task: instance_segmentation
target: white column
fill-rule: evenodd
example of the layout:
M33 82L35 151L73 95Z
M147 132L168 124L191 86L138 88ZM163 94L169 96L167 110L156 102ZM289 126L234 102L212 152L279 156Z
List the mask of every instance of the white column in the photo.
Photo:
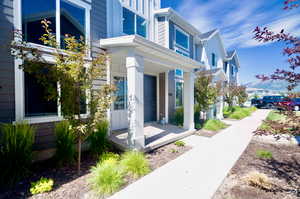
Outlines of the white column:
M127 74L128 84L128 118L129 122L128 139L128 144L132 149L136 149L140 150L145 147L144 126L144 68L144 62L143 58L137 55L132 52L130 52L126 59Z
M195 79L194 74L193 72L184 72L184 128L189 130L193 130L195 128L194 119L194 77Z
M169 111L168 113L169 109L169 84L168 86L169 82L169 75L168 77L169 71L168 71L166 72L165 73L165 115L166 123L169 123Z

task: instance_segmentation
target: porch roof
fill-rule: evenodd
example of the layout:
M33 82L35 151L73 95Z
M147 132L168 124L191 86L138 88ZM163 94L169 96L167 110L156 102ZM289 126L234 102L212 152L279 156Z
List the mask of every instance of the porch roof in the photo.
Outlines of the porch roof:
M117 53L122 53L126 56L130 49L134 49L136 53L144 57L148 61L155 63L171 70L178 69L182 69L186 71L190 71L201 68L205 68L205 65L188 57L183 56L170 49L166 48L162 46L137 35L130 35L128 36L124 36L105 39L100 39L100 47L108 50L108 53L112 54Z

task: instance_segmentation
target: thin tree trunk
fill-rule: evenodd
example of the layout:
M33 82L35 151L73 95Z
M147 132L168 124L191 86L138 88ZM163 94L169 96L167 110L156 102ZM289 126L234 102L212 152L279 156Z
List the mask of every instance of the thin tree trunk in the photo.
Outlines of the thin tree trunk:
M77 169L78 175L80 175L81 169L81 138L79 138L78 141L78 156L77 165Z

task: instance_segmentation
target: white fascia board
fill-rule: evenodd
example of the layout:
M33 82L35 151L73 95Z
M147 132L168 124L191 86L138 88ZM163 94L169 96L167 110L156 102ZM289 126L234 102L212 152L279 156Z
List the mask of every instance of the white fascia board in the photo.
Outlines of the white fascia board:
M171 8L166 8L162 9L156 10L154 12L155 15L160 16L165 16L174 21L174 23L180 26L186 30L184 31L186 31L193 35L193 36L200 35L201 33L200 31L188 22L174 10Z
M182 65L191 69L201 68L205 68L205 65L190 58L182 56L174 51L164 47L160 45L150 41L140 36L136 35L131 35L127 36L123 36L114 38L105 39L101 39L100 42L100 47L103 48L110 49L108 48L121 47L134 47L139 48L144 50L142 51L153 52L160 57L163 57L173 63L175 59L178 64Z

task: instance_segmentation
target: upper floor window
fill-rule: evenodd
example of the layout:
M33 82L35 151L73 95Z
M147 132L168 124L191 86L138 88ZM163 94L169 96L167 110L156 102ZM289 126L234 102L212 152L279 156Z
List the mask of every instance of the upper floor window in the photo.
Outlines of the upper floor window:
M175 33L175 39L176 45L177 45L187 50L189 50L189 35L184 32L178 28L176 28Z
M224 62L223 69L226 74L227 72L227 68L228 62Z
M211 55L211 63L213 67L216 66L216 55L217 54L213 53Z
M230 70L232 77L234 74L234 66L232 64L230 68L232 69Z
M130 35L136 34L146 38L147 36L147 20L142 17L138 15L126 8L123 8L123 33Z
M44 34L44 30L42 27L41 22L44 18L51 22L50 27L57 38L60 38L62 42L66 34L72 35L79 39L80 36L87 37L87 26L89 23L87 13L90 9L90 5L73 0L47 0L46 4L44 0L22 0L22 28L25 41L34 43L41 44L43 43L38 39ZM56 5L60 5L59 9ZM60 12L57 12L58 9ZM58 24L55 22L59 22Z

